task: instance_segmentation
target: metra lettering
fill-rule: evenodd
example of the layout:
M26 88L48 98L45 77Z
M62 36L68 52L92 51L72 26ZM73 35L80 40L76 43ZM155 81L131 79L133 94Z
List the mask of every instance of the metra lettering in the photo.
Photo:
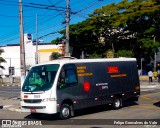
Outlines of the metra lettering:
M126 77L128 75L126 74L118 74L116 75L111 75L112 78L117 77Z
M104 89L108 89L108 86L102 86L102 91Z
M92 76L93 74L94 73L88 72L86 72L86 66L78 66L77 68L78 76Z
M101 90L108 89L108 86L104 85L99 85L97 86L98 90Z
M96 86L108 85L108 83L97 83Z
M111 66L109 67L108 68L108 73L117 73L118 71L118 67L116 66Z
M81 74L78 74L78 76L92 76L94 74L92 73L85 73Z
M86 71L82 69L83 70L77 70L78 73L82 73Z

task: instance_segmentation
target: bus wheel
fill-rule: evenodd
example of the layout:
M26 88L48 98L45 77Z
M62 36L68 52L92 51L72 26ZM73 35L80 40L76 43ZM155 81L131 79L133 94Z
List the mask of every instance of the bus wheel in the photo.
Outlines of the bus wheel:
M121 98L119 98L115 97L112 104L112 108L116 110L117 109L121 108L122 106L122 102Z
M60 118L63 119L69 119L71 116L71 112L70 107L71 109L70 105L66 104L64 104L61 106L60 113Z

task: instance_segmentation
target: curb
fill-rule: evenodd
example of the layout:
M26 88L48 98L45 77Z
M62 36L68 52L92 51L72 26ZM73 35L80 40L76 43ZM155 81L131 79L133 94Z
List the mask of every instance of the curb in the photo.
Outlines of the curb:
M11 86L18 86L19 87L21 85L0 85L1 86L8 86L6 87Z
M141 86L139 87L141 88L160 88L160 85L143 85Z

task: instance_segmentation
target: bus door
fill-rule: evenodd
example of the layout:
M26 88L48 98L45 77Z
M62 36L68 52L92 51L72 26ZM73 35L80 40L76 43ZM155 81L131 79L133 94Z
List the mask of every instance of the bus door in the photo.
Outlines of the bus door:
M78 84L77 72L76 67L74 64L67 64L63 66L60 72L58 81L57 86L57 94L58 102L61 102L66 99L75 100L73 99L78 99L78 97L80 94Z

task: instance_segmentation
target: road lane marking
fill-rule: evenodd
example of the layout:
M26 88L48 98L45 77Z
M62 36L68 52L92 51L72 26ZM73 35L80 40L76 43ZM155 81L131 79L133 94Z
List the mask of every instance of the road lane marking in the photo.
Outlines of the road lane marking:
M159 102L160 100L152 100L155 102Z
M140 97L143 99L148 100L152 102L153 103L159 102L160 100L156 100L143 96Z
M14 105L4 105L3 108L7 108L12 106Z
M147 100L151 100L153 99L143 96L139 96L142 98Z
M157 92L153 93L142 95L140 96L145 96L157 94L160 94L160 92Z
M144 96L140 96L141 98L152 102L153 103L158 102L158 100L154 100L150 98Z
M160 101L160 100L156 100L152 98L150 98L147 96L158 94L160 94L160 92L154 92L156 93L144 94L146 95L141 95L140 98L151 101L151 102L155 103Z
M135 106L131 106L131 107L136 108L151 108L160 110L160 107L156 106L155 105L146 103L147 104L140 104Z
M21 93L19 92L12 92L4 91L0 91L0 93Z
M140 108L153 109L160 110L160 108L155 106L143 106L139 105L137 106L131 106L131 108Z

